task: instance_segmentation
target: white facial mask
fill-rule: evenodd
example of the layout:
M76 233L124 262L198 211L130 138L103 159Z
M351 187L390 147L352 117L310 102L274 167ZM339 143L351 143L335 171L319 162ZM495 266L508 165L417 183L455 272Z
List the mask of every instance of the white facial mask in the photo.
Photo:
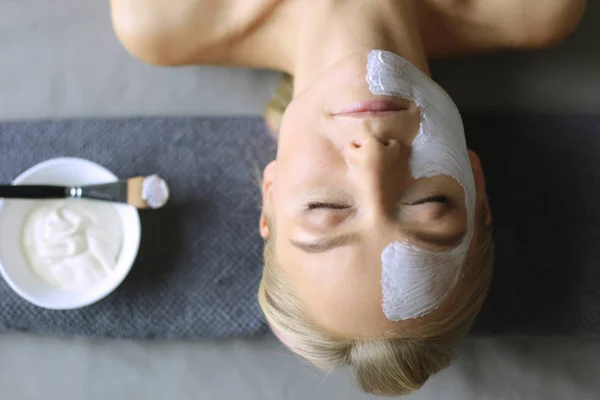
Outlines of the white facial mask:
M401 57L387 51L373 50L368 57L366 79L372 94L392 96L412 100L421 108L421 122L419 132L412 145L412 154L410 162L411 176L416 179L446 174L458 181L464 190L467 215L467 233L460 245L450 251L436 252L422 249L407 243L394 242L387 246L382 253L382 279L383 311L388 319L395 321L420 317L437 308L458 281L472 235L476 196L475 183L467 150L462 121L457 107L446 92L409 62Z

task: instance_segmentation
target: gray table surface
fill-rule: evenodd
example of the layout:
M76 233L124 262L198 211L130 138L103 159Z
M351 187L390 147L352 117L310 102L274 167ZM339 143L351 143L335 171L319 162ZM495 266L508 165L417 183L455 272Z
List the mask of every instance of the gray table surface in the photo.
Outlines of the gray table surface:
M0 0L0 119L108 116L260 114L277 82L277 73L236 69L196 67L167 69L145 66L130 58L118 44L110 28L107 2L67 0ZM326 375L301 362L270 337L255 340L176 342L91 340L79 338L8 334L0 339L0 398L13 399L205 399L364 399L372 397L357 392L346 372L337 372ZM584 23L575 36L558 49L542 53L497 56L480 59L444 61L433 66L437 79L455 98L462 109L512 109L545 112L600 113L600 52L598 48L600 3L592 2ZM464 343L460 359L450 368L437 375L410 399L597 399L600 392L600 339L530 338L470 339Z

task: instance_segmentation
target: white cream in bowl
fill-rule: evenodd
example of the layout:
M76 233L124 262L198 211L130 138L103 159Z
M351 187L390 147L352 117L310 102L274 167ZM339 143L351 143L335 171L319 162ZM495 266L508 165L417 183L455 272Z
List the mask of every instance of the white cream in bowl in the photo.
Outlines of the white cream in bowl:
M115 290L127 276L136 258L141 238L141 226L138 211L130 205L84 200L27 200L0 199L0 273L8 285L22 298L38 306L51 309L75 309L95 303ZM73 158L59 158L43 162L32 167L17 177L12 184L51 185L90 185L116 181L117 177L105 168L88 160Z
M123 235L119 216L113 204L87 201L63 200L61 201L40 201L25 221L23 232L23 244L26 257L35 273L47 282L59 288L67 290L81 290L91 287L105 279L114 272L121 248Z

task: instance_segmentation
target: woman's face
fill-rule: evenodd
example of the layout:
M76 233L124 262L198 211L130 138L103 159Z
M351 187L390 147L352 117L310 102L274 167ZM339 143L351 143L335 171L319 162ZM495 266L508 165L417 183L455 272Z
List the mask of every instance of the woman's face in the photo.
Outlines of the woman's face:
M317 81L294 99L286 111L280 131L277 158L265 169L263 191L264 212L261 221L261 235L274 241L277 264L299 298L307 315L326 329L341 335L354 336L375 335L419 323L418 319L398 322L387 321L381 307L381 253L388 244L395 241L407 242L426 249L443 250L457 247L467 230L467 216L462 186L451 177L443 176L413 180L409 168L411 145L418 132L421 116L419 108L412 101L371 94L365 80L366 55L357 55L341 61L330 69ZM485 197L483 178L477 157L472 153L471 160L476 182L478 201ZM434 313L424 318L436 317Z

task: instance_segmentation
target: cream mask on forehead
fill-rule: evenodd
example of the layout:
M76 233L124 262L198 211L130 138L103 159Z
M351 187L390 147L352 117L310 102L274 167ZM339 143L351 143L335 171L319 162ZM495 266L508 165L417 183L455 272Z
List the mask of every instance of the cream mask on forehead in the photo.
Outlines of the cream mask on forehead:
M396 242L389 244L382 253L382 305L384 313L389 320L395 321L421 317L439 306L458 281L472 235L476 196L474 179L466 146L462 121L456 106L447 93L409 62L401 57L387 51L375 50L369 53L367 67L367 81L372 94L398 97L414 101L421 108L421 122L418 134L413 142L410 164L411 174L414 179L424 178L439 175L447 175L457 180L464 190L467 215L467 232L462 242L453 250L436 252L423 249L408 243Z

